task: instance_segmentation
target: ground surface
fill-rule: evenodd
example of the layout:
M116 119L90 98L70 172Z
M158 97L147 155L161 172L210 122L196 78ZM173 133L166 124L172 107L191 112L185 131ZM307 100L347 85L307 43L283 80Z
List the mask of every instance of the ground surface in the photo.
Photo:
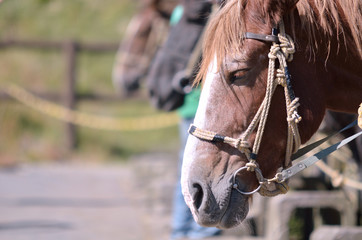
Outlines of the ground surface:
M57 164L21 165L14 168L0 168L0 240L49 240L74 240L89 240L93 239L120 240L169 240L171 214L172 210L172 196L174 185L177 180L176 173L177 159L173 155L153 154L136 157L125 164L110 164L106 165L84 164ZM224 232L223 236L216 238L222 240L236 239L239 230Z

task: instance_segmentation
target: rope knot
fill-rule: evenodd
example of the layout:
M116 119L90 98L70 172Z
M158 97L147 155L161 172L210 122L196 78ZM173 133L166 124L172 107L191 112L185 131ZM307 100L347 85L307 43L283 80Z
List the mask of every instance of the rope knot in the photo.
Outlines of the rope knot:
M250 160L250 162L246 163L247 171L251 171L251 172L255 171L256 168L260 168L259 167L256 161L254 160Z
M285 34L286 35L279 34L278 37L280 42L279 46L280 45L281 50L283 53L287 61L289 62L293 60L293 55L295 52L295 47L294 43L292 39L289 35Z
M270 53L269 51L268 56L269 59L273 59L273 60L277 58L277 52L280 51L280 48L278 44L273 44L270 49Z
M286 78L284 70L283 70L279 68L278 67L276 74L276 78L277 84L278 84L285 88L286 86L287 88Z
M244 140L240 138L234 143L236 144L233 146L242 152L245 153L250 153L250 146L249 142Z
M288 122L292 122L299 123L302 119L302 117L298 114L297 109L297 108L300 104L299 103L299 98L295 98L287 107L288 111L288 115L287 120Z
M332 179L332 183L333 187L339 187L343 186L344 182L344 180L345 180L343 175L338 175L340 176L337 176L333 178Z

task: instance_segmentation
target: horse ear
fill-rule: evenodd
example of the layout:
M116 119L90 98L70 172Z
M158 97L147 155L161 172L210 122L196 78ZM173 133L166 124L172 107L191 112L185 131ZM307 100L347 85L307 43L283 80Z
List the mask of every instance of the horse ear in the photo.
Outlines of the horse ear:
M291 12L296 6L299 0L265 0L263 1L264 9L265 13L270 17L270 21L275 25L279 23L283 17L284 16Z

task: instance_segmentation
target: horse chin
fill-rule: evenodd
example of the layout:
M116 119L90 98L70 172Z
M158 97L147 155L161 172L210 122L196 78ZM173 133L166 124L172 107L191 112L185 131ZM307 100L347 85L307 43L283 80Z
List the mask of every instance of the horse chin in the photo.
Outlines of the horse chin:
M249 209L248 197L240 195L237 191L232 191L231 194L229 204L217 227L223 229L227 229L235 227L241 223L246 217L248 213Z

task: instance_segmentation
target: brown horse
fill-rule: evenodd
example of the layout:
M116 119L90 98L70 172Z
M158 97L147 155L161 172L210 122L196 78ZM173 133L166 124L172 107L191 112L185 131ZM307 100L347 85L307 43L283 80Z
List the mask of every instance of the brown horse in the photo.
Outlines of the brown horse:
M277 178L265 181L276 176L278 169L291 167L291 155L316 132L323 118L326 109L344 112L357 113L358 106L362 101L362 15L362 1L356 0L230 0L212 20L207 30L202 63L199 76L204 79L201 97L194 124L189 130L194 136L189 137L185 152L182 176L182 185L184 197L193 214L196 221L202 225L228 228L239 224L248 214L250 195L260 189L261 181L266 188L272 183L282 191L285 185L279 183Z
M113 83L118 91L127 95L133 92L139 88L140 82L147 73L150 63L156 52L158 46L162 44L164 39L167 35L170 15L178 2L177 0L143 0L142 5L139 11L131 20L127 27L125 36L120 45L113 68Z

